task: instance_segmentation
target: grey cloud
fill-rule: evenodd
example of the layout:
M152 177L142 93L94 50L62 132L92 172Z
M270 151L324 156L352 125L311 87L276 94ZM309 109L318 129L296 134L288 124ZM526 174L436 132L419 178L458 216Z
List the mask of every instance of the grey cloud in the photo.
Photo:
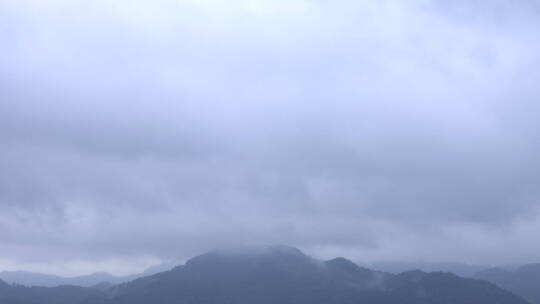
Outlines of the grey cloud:
M154 3L94 1L92 5L53 1L46 5L29 0L2 4L3 55L0 61L0 239L4 245L0 258L15 263L59 263L80 259L91 261L129 257L184 258L210 248L244 244L286 243L299 246L316 255L347 255L360 260L437 258L499 263L534 260L540 249L531 245L538 222L539 145L536 120L538 91L535 83L539 62L535 1L512 2L386 1L377 2L249 1L227 5L219 1L162 1ZM510 241L516 252L496 254Z

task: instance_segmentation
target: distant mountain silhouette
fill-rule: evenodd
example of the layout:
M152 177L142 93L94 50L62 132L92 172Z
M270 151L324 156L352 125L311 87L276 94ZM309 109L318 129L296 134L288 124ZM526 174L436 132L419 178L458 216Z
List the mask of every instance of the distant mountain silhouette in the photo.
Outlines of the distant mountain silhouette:
M323 303L370 303L374 304L409 303L499 303L515 303L526 304L524 300L487 282L461 278L448 273L434 273L430 274L418 271L395 275L374 271L360 267L345 258L338 258L325 262L312 259L295 248L276 245L265 250L246 253L212 252L191 259L184 265L169 271L116 286L109 290L110 303L119 304L168 303L265 304L275 303L288 304L308 303L312 304Z
M33 286L52 287L64 285L70 285L88 287L104 282L115 283L119 283L129 281L131 278L124 279L121 277L117 277L104 272L100 272L82 276L70 277L64 277L53 275L32 272L20 271L2 271L0 274L0 278L6 282L11 283L28 286Z
M490 267L484 265L460 263L458 262L441 262L437 263L433 262L413 261L406 262L402 261L379 261L371 264L370 267L377 270L388 272L396 274L412 270L420 270L426 272L450 272L463 277L471 277L481 271L488 269Z
M69 285L87 287L95 287L93 286L104 287L103 283L116 284L133 280L140 277L147 276L160 272L172 269L175 266L167 262L162 264L156 265L150 267L141 273L124 276L115 276L105 272L98 272L87 275L69 277L65 277L40 273L23 271L4 271L0 272L0 279L8 283L11 283L28 286L57 287L55 286Z
M338 258L327 261L316 260L304 254L296 248L284 246L274 246L263 249L242 251L214 251L193 258L183 265L167 271L110 287L105 289L66 286L51 288L33 288L0 284L0 300L11 300L7 304L171 304L181 303L186 304L329 304L465 304L488 303L493 304L528 304L525 300L486 281L465 279L449 273L427 273L420 271L412 271L397 275L370 270L359 266L344 258Z
M82 304L88 301L91 303L98 303L99 299L103 299L103 293L95 289L72 286L46 287L28 287L20 285L10 285L0 280L0 303L3 304Z
M536 264L528 264L520 267L512 271L499 268L493 268L477 273L474 278L488 281L512 292L524 298L533 304L540 304L540 263Z

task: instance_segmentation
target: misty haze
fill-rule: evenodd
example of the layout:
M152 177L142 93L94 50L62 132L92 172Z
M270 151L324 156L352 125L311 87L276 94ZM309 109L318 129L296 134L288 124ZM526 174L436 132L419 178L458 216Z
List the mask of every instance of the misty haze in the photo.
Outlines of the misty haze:
M4 0L0 2L0 304L443 304L540 304L540 0L108 0Z

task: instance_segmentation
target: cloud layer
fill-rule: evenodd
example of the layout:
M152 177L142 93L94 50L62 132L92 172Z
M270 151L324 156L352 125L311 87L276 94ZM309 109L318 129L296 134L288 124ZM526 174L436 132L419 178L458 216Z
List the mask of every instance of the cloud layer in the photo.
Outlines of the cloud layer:
M282 243L295 245L318 257L345 255L362 262L386 259L454 260L479 263L522 263L540 260L540 245L535 241L540 227L539 207L540 161L538 82L540 64L539 5L536 1L445 1L441 0L321 1L235 1L213 0L105 1L24 1L0 3L0 243L0 268L26 268L68 274L95 269L126 273L161 259L184 258L214 247Z

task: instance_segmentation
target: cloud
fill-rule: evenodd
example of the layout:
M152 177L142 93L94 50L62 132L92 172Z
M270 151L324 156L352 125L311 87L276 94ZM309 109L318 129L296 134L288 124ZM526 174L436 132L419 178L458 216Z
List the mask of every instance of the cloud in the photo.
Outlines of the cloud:
M99 1L88 3L69 1L11 1L1 4L0 115L0 238L4 247L0 259L8 267L31 265L57 265L56 272L74 272L74 264L125 272L127 266L112 267L112 260L125 259L140 267L142 261L187 257L208 249L229 245L283 243L296 245L317 256L346 255L363 262L379 259L430 259L501 263L535 261L540 249L533 246L538 217L539 150L537 114L539 51L537 7L536 2L482 1L259 1ZM498 254L511 243L513 253Z

